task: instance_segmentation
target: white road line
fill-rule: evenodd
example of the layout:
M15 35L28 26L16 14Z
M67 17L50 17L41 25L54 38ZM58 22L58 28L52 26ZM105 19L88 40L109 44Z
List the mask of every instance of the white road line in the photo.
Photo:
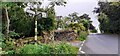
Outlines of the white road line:
M81 51L82 47L81 48L80 46L79 51Z
M85 39L83 42L84 45L85 41Z
M85 54L85 52L83 51L79 51L83 54Z
M81 44L81 48L83 45L84 44Z
M79 51L83 54L85 54L85 52L81 50L85 42L85 40L84 40L81 45L79 49Z

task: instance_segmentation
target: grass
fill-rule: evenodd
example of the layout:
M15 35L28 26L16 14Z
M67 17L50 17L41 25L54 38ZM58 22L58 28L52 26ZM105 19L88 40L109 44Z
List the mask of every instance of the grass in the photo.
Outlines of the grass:
M49 44L41 44L35 45L31 44L27 44L19 49L17 51L18 54L77 54L78 52L78 48L67 44L63 42L59 43Z

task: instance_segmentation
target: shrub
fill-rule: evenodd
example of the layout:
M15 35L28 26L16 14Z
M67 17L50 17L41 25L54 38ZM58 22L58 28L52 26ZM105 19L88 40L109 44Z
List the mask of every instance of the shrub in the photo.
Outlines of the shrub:
M20 34L13 31L10 31L9 36L12 37L20 37Z
M4 49L1 51L0 50L0 54L14 54L16 52L12 49L14 48L13 40L10 38L5 38L4 33L3 35L0 31L0 48Z
M74 47L64 43L59 43L61 44L54 44L56 45L50 44L44 44L36 45L28 44L24 46L18 50L17 49L17 53L22 54L77 54L78 50L78 48L76 47Z
M97 33L97 30L95 29L90 31L93 33Z
M50 17L46 18L38 19L38 26L37 24L38 28L38 33L41 34L43 30L44 31L47 31L55 29L56 24L55 26L55 20L52 18L48 18Z
M5 41L6 46L5 50L7 51L15 49L14 48L14 40L11 38L6 38Z
M64 43L59 43L61 44L57 44L55 47L54 54L77 54L78 50L78 48L72 46Z
M27 18L19 18L19 20L13 20L12 18L11 23L11 27L10 25L11 30L15 30L15 32L19 33L23 36L34 36L34 32L33 34L34 30L34 20L25 16Z
M5 55L6 54L15 54L15 50L10 50L6 51Z
M5 40L5 36L0 32L0 47L2 48L6 48Z
M18 50L18 53L21 54L50 54L52 52L50 50L52 49L51 46L43 44L41 45L36 45L28 44L26 45L19 49L21 50Z
M21 48L19 53L22 54L38 54L40 49L39 46L28 44L30 45L25 45L25 46Z
M19 33L23 36L34 36L34 32L33 34L34 30L34 19L33 18L28 16L24 11L23 9L18 6L15 7L8 10L10 11L7 11L11 14L9 14L10 22L10 30L12 31L13 30L18 33ZM19 15L19 16L18 17L18 15Z
M81 32L79 37L77 39L81 41L82 41L86 40L87 36L87 32Z

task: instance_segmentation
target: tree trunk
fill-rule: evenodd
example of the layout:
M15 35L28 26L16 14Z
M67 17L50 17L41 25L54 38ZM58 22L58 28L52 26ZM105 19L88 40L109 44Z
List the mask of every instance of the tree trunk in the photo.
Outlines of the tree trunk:
M8 11L6 7L5 9L7 21L6 28L7 26L6 33L6 37L8 37L9 32L10 20L8 15Z

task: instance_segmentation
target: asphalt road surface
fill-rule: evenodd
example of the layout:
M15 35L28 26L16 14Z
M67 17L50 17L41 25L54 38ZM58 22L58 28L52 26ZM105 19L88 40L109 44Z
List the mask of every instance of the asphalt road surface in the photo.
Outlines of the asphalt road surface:
M82 52L83 51L87 54L118 54L118 35L112 34L90 34L84 44L82 48Z

